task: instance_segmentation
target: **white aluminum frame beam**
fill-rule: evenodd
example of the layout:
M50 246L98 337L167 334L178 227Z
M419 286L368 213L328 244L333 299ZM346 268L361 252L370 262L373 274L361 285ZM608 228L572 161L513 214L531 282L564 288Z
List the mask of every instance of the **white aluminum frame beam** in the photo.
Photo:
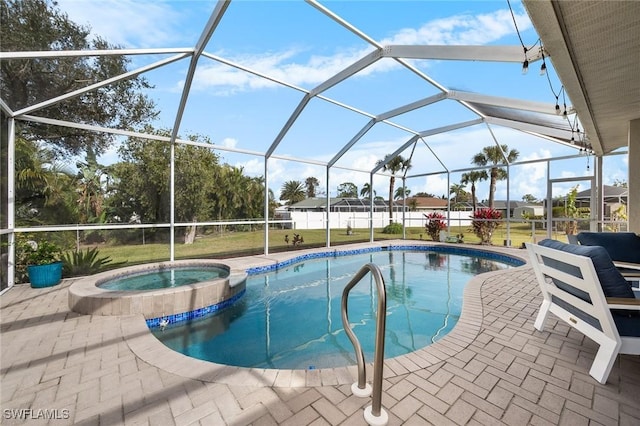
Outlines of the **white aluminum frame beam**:
M374 63L382 57L380 50L375 50L355 62L328 79L307 93L300 102L285 124L282 128L269 148L266 152L266 158L270 157L293 125L308 103L312 98L327 90Z
M385 113L376 116L376 121L384 121L390 118L403 114L428 105L447 99L447 93L443 92L424 98L389 111Z
M518 99L494 96L477 93L452 90L447 93L448 99L501 107L529 111L541 113L556 116L555 108L555 104L540 102L529 101ZM570 105L567 109L567 113L570 114L576 113Z
M169 58L164 59L134 70L82 88L47 100L22 109L14 112L14 115L17 116L30 113L65 100L80 96L85 93L104 87L122 80L126 80L146 72L163 66L182 59L189 56L189 53L182 53Z
M149 49L116 49L94 50L65 50L43 51L0 52L0 60L19 59L31 59L52 58L75 57L112 56L137 55L177 54L181 53L193 54L194 48L151 48Z
M576 137L576 132L548 127L525 122L504 119L487 116L485 119L486 123L497 125L527 132L532 132L546 135L557 138L570 140L572 136Z
M385 57L412 59L458 60L465 61L511 62L523 62L525 57L524 49L520 46L501 46L471 45L466 46L458 45L388 45L383 48ZM539 48L527 51L526 58L531 63L542 59L542 50ZM544 57L549 57L546 51Z

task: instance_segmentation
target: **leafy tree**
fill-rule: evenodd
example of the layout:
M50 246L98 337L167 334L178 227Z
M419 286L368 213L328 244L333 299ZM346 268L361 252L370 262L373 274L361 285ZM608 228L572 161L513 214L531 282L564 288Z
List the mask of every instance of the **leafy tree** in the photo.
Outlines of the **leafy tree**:
M425 197L434 198L438 198L437 196L431 193L425 192L419 192L415 194L415 197ZM445 196L444 198L446 198Z
M627 181L618 179L615 179L613 183L613 186L618 187L628 188L628 184Z
M577 233L577 222L575 219L579 217L579 210L576 205L576 201L578 189L577 185L570 190L566 196L565 203L565 217L572 219L565 223L565 231L567 235L572 235Z
M94 57L70 57L35 59L14 59L2 60L0 64L0 95L9 107L16 110L42 102L81 88L85 85L101 81L126 73L130 60L124 56L109 55ZM99 37L90 40L90 28L76 24L60 11L56 3L43 0L0 0L0 37L3 51L47 51L109 49L117 48ZM137 77L118 82L42 108L39 114L51 118L117 128L133 128L157 116L153 102L143 94L142 90L150 87L145 79ZM56 151L77 155L91 147L98 156L111 144L113 136L84 130L51 126L39 123L19 122L17 128L18 135L25 139L50 143ZM1 123L2 133L0 138L6 140L6 116L2 112Z
M523 201L529 203L534 203L538 202L537 198L531 194L525 194L522 198Z
M315 177L307 177L305 181L306 193L307 198L312 198L316 197L316 190L320 184L317 178Z
M384 160L377 161L377 164L385 163L382 169L391 173L389 187L388 203L389 209L389 219L390 225L393 221L393 201L395 182L395 174L399 172L405 172L412 167L410 159L406 159L400 155L392 158L390 154L385 156Z
M305 193L303 184L299 181L286 181L281 188L280 196L280 200L285 200L287 205L294 204L301 201L305 199Z
M489 178L485 170L480 171L476 170L461 174L461 184L466 185L471 184L471 196L473 208L474 212L477 208L476 185L476 182L483 181Z
M513 162L518 158L519 152L513 148L511 151L505 143L499 147L495 145L484 147L480 153L475 154L472 158L472 163L479 166L485 166L490 165L489 176L490 183L489 200L488 199L489 208L494 209L494 199L497 181L507 179L507 173L505 169L499 166Z
M112 165L113 178L117 189L110 199L111 213L122 220L127 222L135 213L142 223L157 223L168 222L170 218L170 195L169 191L170 175L169 165L170 153L170 147L168 143L137 138L129 138L125 144L119 148L119 154L122 161ZM151 128L146 132L154 132Z
M341 184L337 187L338 194L337 197L346 198L356 198L358 197L358 193L357 186L354 184L350 182L346 182Z
M109 199L110 213L127 222L135 213L143 223L161 223L170 221L170 143L138 138L129 138L118 151L122 161L111 166L115 189ZM180 222L190 222L211 220L224 215L229 205L237 203L239 198L247 194L244 186L229 183L233 181L218 163L219 157L207 147L179 144L175 145L175 219ZM145 133L167 136L170 130L157 130L147 126ZM206 138L189 134L188 139L195 141L208 142ZM226 191L234 187L237 194L235 199ZM195 228L187 228L187 235L194 236Z

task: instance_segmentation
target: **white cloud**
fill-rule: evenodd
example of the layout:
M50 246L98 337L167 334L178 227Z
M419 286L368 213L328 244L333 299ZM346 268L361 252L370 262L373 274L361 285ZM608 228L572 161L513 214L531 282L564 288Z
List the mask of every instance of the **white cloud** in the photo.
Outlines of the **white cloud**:
M419 192L423 192L430 193L438 197L443 195L447 196L448 192L449 192L447 183L447 179L446 175L431 175L421 179L423 184L419 184L413 189L411 194L415 194Z
M234 148L237 146L238 142L235 138L228 137L223 139L221 145L227 148Z
M133 0L108 0L96 1L58 0L61 9L68 14L70 19L81 25L90 26L93 34L101 37L111 43L131 48L164 47L171 41L175 42L177 37L185 33L183 25L185 17L178 9L165 2L152 2ZM192 38L191 44L195 43L199 34L195 34Z
M512 17L508 10L499 10L493 13L477 15L460 15L434 20L426 23L417 29L408 28L401 30L396 34L386 39L382 40L381 44L399 44L403 45L418 44L443 45L470 45L490 43L514 32ZM527 13L515 14L519 29L523 31L530 28L531 24Z
M493 13L475 16L469 15L460 15L428 22L417 29L406 28L400 30L394 35L380 41L382 45L395 44L443 44L448 45L471 44L487 44L514 32L511 16L507 10L500 10ZM292 61L302 52L297 49L238 56L226 56L232 61L276 79L289 82L294 85L318 85L372 51L372 47L364 49L344 48L330 56L313 55L303 63ZM218 87L217 94L227 94L234 91L260 89L273 86L273 82L221 64L206 64L199 66L193 88L203 90ZM360 77L377 72L385 72L398 66L395 61L382 60L356 74ZM521 31L530 28L531 24L526 13L516 15ZM223 91L219 87L227 87Z

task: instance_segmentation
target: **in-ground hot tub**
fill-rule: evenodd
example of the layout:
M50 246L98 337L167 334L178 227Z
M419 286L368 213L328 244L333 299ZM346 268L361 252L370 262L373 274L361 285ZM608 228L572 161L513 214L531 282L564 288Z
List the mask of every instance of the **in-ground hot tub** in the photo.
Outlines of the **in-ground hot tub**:
M161 267L157 270L147 271L117 277L97 284L101 289L120 291L155 290L167 288L171 288L203 282L210 281L220 278L227 278L229 275L229 268L222 265L200 266L191 266L179 266Z
M244 294L247 275L245 271L234 271L228 266L212 260L186 260L180 261L155 263L123 268L82 278L70 286L68 300L69 308L75 312L93 315L118 315L141 314L147 319L156 319L161 322L163 318L171 317L174 321L182 318L186 319L203 315L215 311L232 303ZM134 283L141 277L146 278L144 286L136 288ZM114 283L129 283L119 289L108 289ZM148 283L156 281L152 289L146 288Z

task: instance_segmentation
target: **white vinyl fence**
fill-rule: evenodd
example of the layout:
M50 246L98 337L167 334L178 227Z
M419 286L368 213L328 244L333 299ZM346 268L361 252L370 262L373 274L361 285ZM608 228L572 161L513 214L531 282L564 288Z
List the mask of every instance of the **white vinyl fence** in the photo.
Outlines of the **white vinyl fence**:
M349 224L353 228L369 228L369 213L365 212L329 212L329 225L331 229L346 229ZM325 229L327 217L326 212L288 212L293 223L293 229ZM425 215L431 212L404 212L405 227L423 227L427 224ZM470 211L452 211L450 214L450 226L467 226L471 224ZM374 228L381 228L389 224L389 216L388 212L375 212L372 218ZM393 221L401 224L403 220L403 212L394 212ZM441 213L446 217L447 211L441 211Z

